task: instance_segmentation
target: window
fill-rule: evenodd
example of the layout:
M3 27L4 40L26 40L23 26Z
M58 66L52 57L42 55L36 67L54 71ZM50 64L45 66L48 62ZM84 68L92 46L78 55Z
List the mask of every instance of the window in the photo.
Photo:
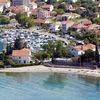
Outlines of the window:
M25 59L24 62L25 63L26 63Z

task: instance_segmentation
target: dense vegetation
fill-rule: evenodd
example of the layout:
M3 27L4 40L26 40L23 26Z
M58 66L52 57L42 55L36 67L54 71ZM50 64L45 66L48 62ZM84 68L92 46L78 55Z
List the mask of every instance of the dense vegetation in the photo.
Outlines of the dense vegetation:
M21 12L20 12L18 13L17 13L15 17L19 24L21 24L22 27L29 28L33 26L33 23L31 17L26 16L25 13Z
M98 40L98 38L95 32L96 31L91 30L93 31L86 30L88 31L85 31L80 33L72 31L69 32L69 34L73 36L77 39L82 40L84 40L85 43L91 43L96 44L96 43Z
M10 19L4 16L0 16L0 24L9 24L10 20Z
M54 58L61 57L67 57L67 54L68 48L64 46L62 41L48 41L48 44L43 45L42 47L44 51L48 53L51 57L56 57Z

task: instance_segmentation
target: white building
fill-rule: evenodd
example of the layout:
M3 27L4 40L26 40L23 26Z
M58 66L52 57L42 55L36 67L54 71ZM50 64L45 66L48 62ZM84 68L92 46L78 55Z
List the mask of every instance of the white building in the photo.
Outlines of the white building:
M65 16L69 19L80 18L81 16L79 14L75 13L66 13L62 15Z
M82 45L79 45L71 48L70 50L70 54L74 56L79 56L85 54L85 51L90 50L95 51L96 50L96 46L92 44L86 44Z
M37 3L33 2L30 2L28 5L28 7L32 9L36 9L37 7Z
M60 30L61 24L60 22L56 22L51 24L50 23L49 30L51 30L52 32L59 31Z
M36 14L37 18L49 18L51 15L50 11L46 11L46 10L39 9Z
M0 11L2 14L4 7L6 8L10 7L11 3L9 0L0 0Z
M61 27L62 31L64 31L71 27L75 22L74 21L66 20L68 21L63 21Z
M70 0L68 1L74 3L78 1L79 0Z
M53 11L54 10L54 6L52 5L43 5L42 8L49 11Z
M31 59L31 51L27 49L24 49L20 50L13 50L12 55L12 60L16 62L17 63L30 63Z
M28 6L28 5L30 2L30 0L12 0L12 5L15 6L20 5L24 5Z

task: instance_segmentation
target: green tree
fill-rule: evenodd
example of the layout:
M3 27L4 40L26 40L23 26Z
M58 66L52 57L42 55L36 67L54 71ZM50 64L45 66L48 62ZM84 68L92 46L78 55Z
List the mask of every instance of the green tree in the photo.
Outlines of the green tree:
M17 21L22 25L20 26L23 26L27 28L29 28L33 26L33 22L31 18L31 17L26 16L23 12L18 12L20 13L17 13L15 17Z
M36 53L32 53L33 57L34 58L40 60L49 59L50 57L50 55L46 52L38 52Z
M97 36L96 35L95 31L91 30L87 30L87 31L79 33L77 32L70 32L70 34L74 36L74 37L78 39L83 40L86 42L92 43L95 44L98 40Z
M100 23L100 17L96 17L98 18L94 18L93 21L95 23Z
M86 39L91 43L95 44L97 41L97 37L95 31L85 31L87 32L83 32L82 36L83 34L82 38L83 40Z
M15 40L14 48L15 50L19 50L25 48L27 48L27 45L25 41L19 37Z
M65 12L67 10L65 4L60 4L58 7L58 9L63 9Z
M56 3L56 0L47 0L47 4L52 4Z
M0 24L9 24L10 22L10 18L4 16L0 16Z
M42 47L44 51L51 55L51 56L55 58L60 57L66 57L67 55L67 47L64 47L63 43L61 42L63 41L54 41L56 42L52 41L48 41L48 44L43 45Z
M63 9L57 9L56 12L57 14L61 14L60 15L65 13Z
M86 53L80 56L81 58L81 62L88 61L88 62L95 61L95 52L90 49L84 52Z

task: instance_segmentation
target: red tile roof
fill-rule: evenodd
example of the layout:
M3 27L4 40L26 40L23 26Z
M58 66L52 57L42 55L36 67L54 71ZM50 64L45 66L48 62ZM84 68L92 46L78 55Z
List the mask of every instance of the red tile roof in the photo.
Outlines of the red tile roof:
M62 24L68 24L73 23L74 25L74 21L68 20L66 21L62 21Z
M89 25L88 29L90 30L95 29L100 29L100 25L96 24L93 24Z
M75 49L78 51L85 51L91 49L91 50L96 48L97 47L93 44L83 44L85 45L81 45L73 47Z
M0 3L11 2L8 0L0 0Z
M100 35L100 30L98 30L97 29L96 34Z
M17 57L24 56L30 56L30 51L27 49L23 49L21 50L13 50L12 55L13 56Z
M34 19L33 22L36 23L46 23L47 20L43 19ZM49 22L49 21L48 20L48 22Z
M91 25L92 23L89 19L88 21L84 21L83 24L86 25Z
M17 6L10 6L8 9L12 11L16 11L17 10Z
M78 29L79 27L79 29L82 28L86 28L88 27L82 24L75 24L71 27L74 28Z

